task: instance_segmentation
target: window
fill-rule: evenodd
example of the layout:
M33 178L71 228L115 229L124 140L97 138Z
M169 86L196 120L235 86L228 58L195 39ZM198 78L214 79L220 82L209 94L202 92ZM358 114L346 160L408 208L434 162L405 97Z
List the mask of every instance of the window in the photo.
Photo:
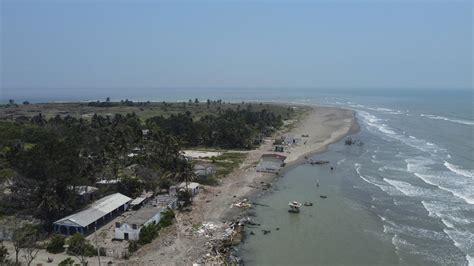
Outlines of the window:
M132 224L132 229L137 229L137 225L136 224Z
M115 225L116 228L120 228L120 223L118 222L116 222Z

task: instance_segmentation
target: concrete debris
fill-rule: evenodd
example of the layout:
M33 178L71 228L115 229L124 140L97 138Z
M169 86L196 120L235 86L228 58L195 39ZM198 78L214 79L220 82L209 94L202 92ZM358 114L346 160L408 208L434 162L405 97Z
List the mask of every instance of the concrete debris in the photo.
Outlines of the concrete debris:
M241 208L248 208L252 207L252 204L247 200L249 199L243 199L242 201L235 203L234 202L234 206Z

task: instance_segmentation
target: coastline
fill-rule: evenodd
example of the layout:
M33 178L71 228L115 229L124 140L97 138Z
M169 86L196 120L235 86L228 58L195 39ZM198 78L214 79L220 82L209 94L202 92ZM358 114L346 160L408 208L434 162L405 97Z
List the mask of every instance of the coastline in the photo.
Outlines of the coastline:
M212 187L208 186L194 199L192 212L186 213L179 213L176 218L176 224L166 231L154 242L144 247L131 257L128 263L159 262L163 264L191 264L197 262L205 262L205 258L209 253L209 235L202 235L196 234L197 228L204 223L210 223L217 226L231 221L235 221L244 215L248 209L235 207L234 203L250 198L254 199L265 193L275 179L283 175L304 162L304 157L324 152L332 144L339 141L347 136L359 132L359 126L353 110L333 107L311 106L311 110L300 119L290 131L280 131L274 134L270 139L266 139L260 147L249 152L247 157L238 169L229 174L220 185ZM287 156L287 163L277 174L273 174L257 172L255 168L262 154L267 153L272 153L273 139L286 134L291 134L295 136L309 135L304 145L296 145L288 149L283 155ZM159 249L159 253L155 251Z

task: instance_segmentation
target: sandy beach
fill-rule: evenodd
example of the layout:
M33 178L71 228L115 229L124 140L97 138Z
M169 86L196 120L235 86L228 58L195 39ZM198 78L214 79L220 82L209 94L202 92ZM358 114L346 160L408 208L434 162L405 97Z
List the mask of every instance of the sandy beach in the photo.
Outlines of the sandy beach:
M295 136L308 135L305 139L306 143L293 146L283 153L286 157L287 169L296 165L307 155L324 151L329 145L358 130L354 112L347 109L328 107L315 107L298 122L289 132L279 132L272 138L266 139L262 145L257 149L249 152L247 157L240 167L223 180L221 185L213 187L207 186L195 199L193 203L193 211L188 213L178 213L176 224L162 232L159 238L152 243L139 250L126 264L155 265L159 264L174 265L191 264L199 260L208 252L209 248L206 244L209 240L205 235L199 235L196 229L204 223L221 224L237 216L242 210L232 205L236 202L262 193L266 186L277 175L258 172L254 169L262 154L272 152L273 141L276 137L291 134Z

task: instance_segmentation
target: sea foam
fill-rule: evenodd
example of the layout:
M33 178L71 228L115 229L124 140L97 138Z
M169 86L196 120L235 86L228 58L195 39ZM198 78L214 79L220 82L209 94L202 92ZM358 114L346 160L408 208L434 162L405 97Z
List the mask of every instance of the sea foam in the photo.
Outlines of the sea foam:
M469 125L474 125L474 121L467 120L461 119L457 119L449 118L441 116L436 115L424 114L420 114L421 117L426 117L430 119L436 120L440 120L447 121L460 124Z
M455 173L466 177L473 178L474 178L474 172L473 170L469 170L463 169L460 167L452 164L446 161L444 161L444 166L451 171Z

